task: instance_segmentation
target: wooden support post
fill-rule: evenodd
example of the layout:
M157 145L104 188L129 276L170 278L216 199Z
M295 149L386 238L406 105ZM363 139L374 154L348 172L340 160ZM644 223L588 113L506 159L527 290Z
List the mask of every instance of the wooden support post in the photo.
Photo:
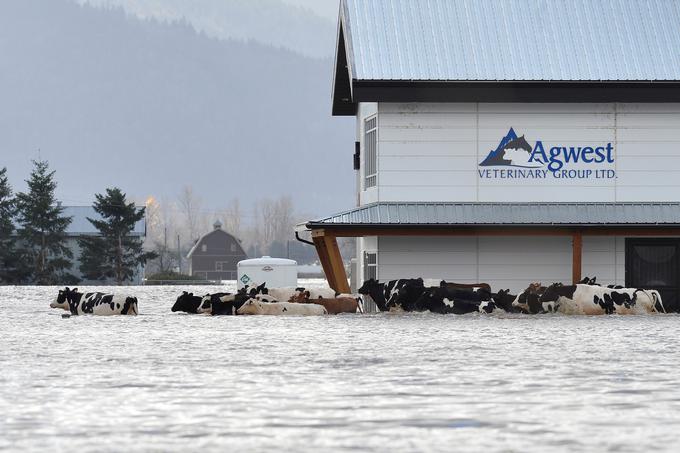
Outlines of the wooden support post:
M578 231L573 234L572 251L573 258L572 267L572 276L573 284L577 284L582 278L582 232Z
M331 288L340 293L350 293L350 288L342 259L337 242L336 236L327 235L324 230L314 230L312 233L312 238L317 250L326 277Z

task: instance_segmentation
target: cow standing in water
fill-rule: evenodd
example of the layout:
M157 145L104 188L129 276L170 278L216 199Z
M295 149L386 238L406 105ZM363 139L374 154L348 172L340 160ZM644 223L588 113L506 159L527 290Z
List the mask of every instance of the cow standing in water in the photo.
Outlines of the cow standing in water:
M517 311L527 314L533 314L552 313L558 310L560 301L559 298L549 301L542 301L541 298L547 288L540 283L532 283L526 290L516 296L515 300L512 303L512 307Z
M80 293L76 287L72 290L67 287L63 290L60 290L54 302L50 303L50 308L61 308L69 312L73 315L79 315L90 314L103 316L116 315L138 315L138 302L136 297L101 293L102 292L84 293Z
M189 293L185 291L177 299L171 310L173 312L177 312L179 311L192 314L196 314L200 312L198 310L201 304L202 298L198 296L194 296L193 293Z
M284 302L279 302L267 303L253 298L245 302L237 311L237 315L256 315L311 316L326 315L329 313L324 306L316 304L307 304Z
M558 303L561 312L572 314L596 315L605 314L639 314L655 312L666 313L659 291L630 288L623 288L619 289L582 284L572 285L553 284L544 291L539 297L540 303Z
M392 280L386 283L381 283L374 279L370 279L364 282L361 288L358 289L358 293L364 295L369 295L376 304L380 311L388 311L393 308L403 308L403 302L414 299L411 293L413 289L420 290L425 289L423 279L419 278L417 279L406 279Z

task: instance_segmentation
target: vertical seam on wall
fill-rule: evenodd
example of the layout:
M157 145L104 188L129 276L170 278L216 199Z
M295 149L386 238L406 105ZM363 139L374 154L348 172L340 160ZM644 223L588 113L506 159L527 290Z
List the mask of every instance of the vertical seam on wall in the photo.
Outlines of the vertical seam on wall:
M476 283L478 283L481 281L480 278L480 237L476 235Z
M614 236L614 246L615 256L614 260L615 270L615 276L616 284L620 284L625 287L625 282L622 284L621 281L621 276L619 275L618 260L618 253L619 243L620 241L618 236ZM625 261L625 244L624 246L624 263ZM624 279L625 277L625 267L624 269Z
M479 101L476 104L476 132L475 155L475 162L479 162L480 157L479 154ZM479 175L476 171L476 201L479 202L480 200L480 179ZM475 170L478 168L476 166Z
M615 197L615 202L618 202L619 198L618 197L618 185L619 187L618 180L618 103L614 103L614 126L615 162L614 160L615 168L615 177L614 181Z

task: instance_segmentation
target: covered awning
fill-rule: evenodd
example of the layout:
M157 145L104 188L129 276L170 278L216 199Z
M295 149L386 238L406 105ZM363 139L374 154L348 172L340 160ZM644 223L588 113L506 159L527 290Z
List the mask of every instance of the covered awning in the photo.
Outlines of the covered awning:
M573 282L581 280L582 236L680 236L680 202L650 203L476 203L394 203L382 202L367 205L321 219L307 222L304 226L311 234L329 283L336 291L349 292L347 278L337 244L336 237L398 236L571 236L573 240Z

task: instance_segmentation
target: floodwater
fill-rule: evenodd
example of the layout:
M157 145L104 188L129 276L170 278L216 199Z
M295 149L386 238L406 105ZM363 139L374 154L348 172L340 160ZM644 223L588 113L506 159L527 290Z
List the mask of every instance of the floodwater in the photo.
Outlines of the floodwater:
M0 287L0 450L17 451L482 451L544 452L549 451L677 451L680 437L679 315L573 317L569 316L388 314L311 317L214 317L170 313L179 287L130 288L139 298L139 317L61 317L62 312L48 308L57 288ZM216 287L192 288L199 294Z

